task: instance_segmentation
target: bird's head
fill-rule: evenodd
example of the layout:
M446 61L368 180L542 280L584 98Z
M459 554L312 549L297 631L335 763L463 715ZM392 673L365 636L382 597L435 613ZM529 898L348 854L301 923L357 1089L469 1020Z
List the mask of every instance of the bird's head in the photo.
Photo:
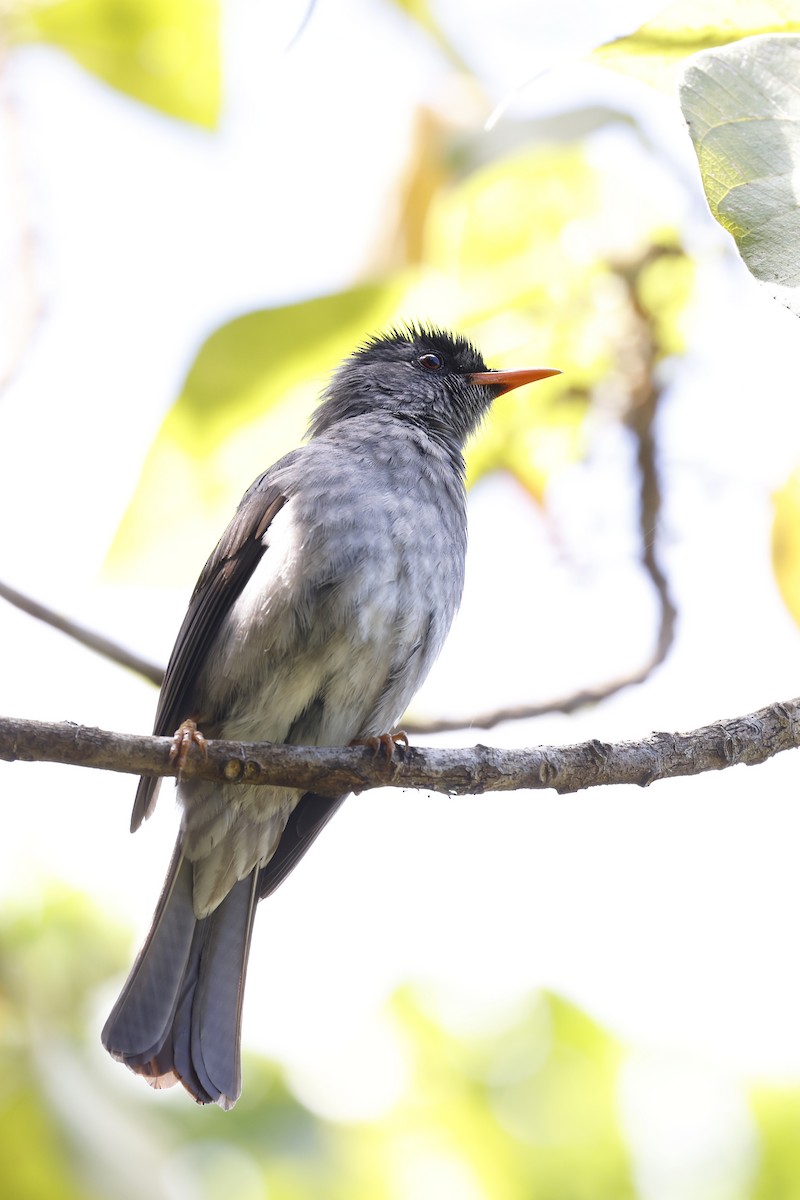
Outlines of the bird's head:
M371 339L346 359L335 373L310 423L310 434L315 437L343 419L383 412L422 427L460 449L490 408L492 401L505 391L561 372L547 368L529 368L505 371L490 371L478 351L463 337L431 327L408 326Z

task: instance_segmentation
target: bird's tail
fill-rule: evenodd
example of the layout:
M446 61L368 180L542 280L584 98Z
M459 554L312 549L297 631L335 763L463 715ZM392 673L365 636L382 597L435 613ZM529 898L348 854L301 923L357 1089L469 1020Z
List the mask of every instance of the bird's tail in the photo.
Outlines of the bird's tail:
M146 1078L153 1087L167 1087L179 1081L200 1104L214 1102L229 1110L241 1092L240 1042L243 990L253 922L258 896L258 868L237 884L209 916L197 920L192 906L193 866L184 857L178 843L148 936L103 1030L102 1042L112 1056Z

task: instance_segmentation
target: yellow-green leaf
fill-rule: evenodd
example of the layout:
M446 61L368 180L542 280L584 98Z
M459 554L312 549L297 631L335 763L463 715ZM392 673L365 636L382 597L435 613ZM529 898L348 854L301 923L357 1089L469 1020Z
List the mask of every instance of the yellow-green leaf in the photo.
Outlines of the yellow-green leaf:
M571 1003L547 992L531 1000L515 1020L483 1036L460 1037L447 1031L420 1009L413 993L403 992L396 996L392 1007L414 1050L415 1072L405 1102L384 1126L386 1142L430 1133L430 1107L436 1108L435 1134L440 1152L463 1162L476 1182L475 1194L510 1200L520 1196L633 1200L635 1192L615 1100L623 1049L612 1036Z
M0 1102L0 1160L3 1164L3 1194L11 1200L95 1200L73 1176L70 1150L56 1116L48 1110L44 1094L24 1078L23 1070L14 1070L8 1054L0 1054L4 1084Z
M451 322L473 337L493 366L547 365L563 369L563 377L501 396L479 435L468 447L467 458L471 480L501 468L512 472L533 497L540 498L552 472L580 458L584 443L584 420L594 388L604 380L624 389L622 361L636 335L636 315L625 277L647 260L653 242L676 241L659 223L660 211L650 188L646 196L633 179L623 191L614 170L590 160L579 145L530 149L490 164L439 195L430 211L424 253L426 267L412 311L435 312L439 320ZM678 339L674 326L687 293L686 271L679 280L677 244L671 279L681 285L665 299L663 317L656 322L659 342L673 348Z
M634 377L680 347L679 318L691 283L684 255L664 224L648 178L620 192L614 164L591 162L579 147L537 148L496 161L456 183L436 189L420 232L418 266L394 277L393 281L298 305L243 316L214 333L203 346L145 464L139 487L112 549L110 562L119 573L184 582L198 570L244 489L258 473L299 442L326 373L370 333L407 320L425 321L462 331L478 345L491 366L554 366L565 375L500 397L478 437L468 446L468 473L471 481L494 471L510 471L537 502L554 472L578 459L584 450L586 414L597 387L624 399Z
M638 77L655 86L672 90L680 65L686 57L700 51L724 45L757 34L773 32L786 33L800 31L800 0L707 0L678 0L631 34L608 43L594 51L592 58L601 64Z
M293 305L250 313L221 326L203 342L178 399L167 415L144 464L139 484L112 546L107 565L116 575L158 579L163 584L182 582L199 570L243 491L258 474L302 439L309 415L330 370L370 331L380 329L394 313L399 288L371 285Z
M778 586L783 600L796 623L800 626L800 467L790 477L773 499L772 560Z
M11 41L45 41L66 50L81 65L113 87L169 115L212 129L218 122L221 98L220 25L219 0L27 0L9 9L7 30Z
M800 314L800 215L796 186L800 165L800 37L783 34L753 38L723 49L699 55L685 70L680 92L681 104L698 158L704 188L713 215L734 238L745 263L758 280L785 290L780 298Z
M770 1085L760 1084L750 1089L750 1106L759 1132L760 1152L751 1189L748 1194L751 1200L790 1200L796 1195L800 1173L800 1144L796 1135L800 1120L800 1089L795 1082Z

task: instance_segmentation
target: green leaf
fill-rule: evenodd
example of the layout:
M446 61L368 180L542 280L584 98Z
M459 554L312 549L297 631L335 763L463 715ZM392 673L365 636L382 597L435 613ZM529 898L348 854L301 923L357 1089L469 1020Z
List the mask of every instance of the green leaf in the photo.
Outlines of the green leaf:
M249 313L220 327L202 344L177 401L168 414L146 459L137 489L110 551L106 566L119 577L150 578L166 585L181 582L198 571L245 488L269 464L301 442L309 415L329 372L370 330L382 328L394 313L399 293L398 286L371 285L293 305Z
M740 253L753 275L761 281L788 290L779 297L800 314L800 212L795 185L800 169L800 37L775 35L750 39L730 47L698 56L686 69L680 89L681 105L697 155L703 184L712 214L735 239Z
M800 32L800 0L738 0L734 5L728 0L678 0L630 35L610 42L594 51L592 59L601 64L642 79L649 84L671 90L674 85L680 64L689 55L757 34Z
M221 99L221 74L219 32L219 0L30 0L20 5L12 5L7 22L10 41L45 41L66 50L81 65L113 87L169 115L211 129L217 125Z

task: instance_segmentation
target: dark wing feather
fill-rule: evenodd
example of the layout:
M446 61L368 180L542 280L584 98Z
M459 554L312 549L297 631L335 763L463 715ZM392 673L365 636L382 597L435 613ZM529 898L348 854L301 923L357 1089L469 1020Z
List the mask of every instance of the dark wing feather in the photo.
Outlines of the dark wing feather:
M159 699L153 731L156 736L172 735L182 721L196 714L190 711L193 702L192 695L198 672L227 612L240 594L264 553L263 535L288 498L264 475L258 479L248 491L199 577L170 657ZM135 831L154 807L159 778L143 776L140 780L131 817L131 831Z
M346 794L335 797L327 797L313 793L304 793L290 815L277 848L267 864L259 870L258 893L261 899L269 895L283 882L336 811L346 798Z

